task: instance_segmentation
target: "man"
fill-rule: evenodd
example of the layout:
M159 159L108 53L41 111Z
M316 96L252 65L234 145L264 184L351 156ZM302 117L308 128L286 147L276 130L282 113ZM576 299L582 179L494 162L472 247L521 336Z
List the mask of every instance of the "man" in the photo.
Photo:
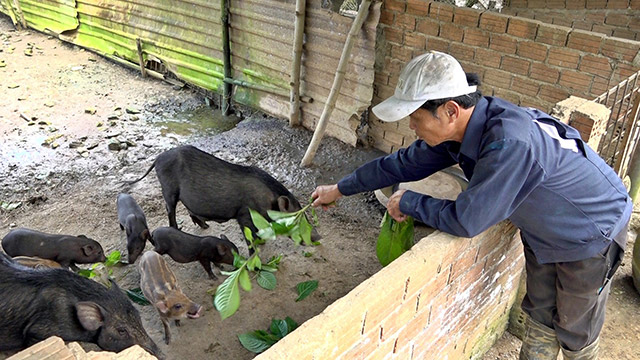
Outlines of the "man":
M468 188L454 201L437 199L407 190L399 190L390 197L387 207L389 213L397 222L411 216L434 228L457 236L472 237L504 219L509 219L520 229L526 259L527 293L521 306L528 316L520 359L556 359L561 348L565 359L596 359L599 334L604 321L605 306L611 279L623 256L632 203L621 181L610 167L582 141L577 131L536 109L519 107L501 99L483 96L476 88L478 77L467 76L453 56L438 52L429 52L410 61L401 73L394 95L373 108L374 114L383 121L392 122L410 115L410 127L420 138L407 148L365 164L335 184L320 186L313 192L313 205L327 207L342 196L378 189L397 183L419 180L454 164L459 164L469 181Z

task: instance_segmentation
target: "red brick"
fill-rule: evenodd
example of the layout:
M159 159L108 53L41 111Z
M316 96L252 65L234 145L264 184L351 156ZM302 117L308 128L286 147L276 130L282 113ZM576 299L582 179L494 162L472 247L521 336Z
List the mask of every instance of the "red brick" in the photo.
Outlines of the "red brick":
M381 20L379 20L381 24L385 24L390 26L393 25L394 19L394 13L390 11L386 10L382 10L381 12L380 19Z
M545 8L546 6L546 0L528 0L527 6L530 8Z
M383 330L383 337L379 340L384 341L390 337L397 335L397 332L407 324L416 314L416 296L408 299L393 311L382 321L381 326Z
M489 33L483 30L475 28L468 28L464 30L463 43L473 46L482 47L486 48L489 44Z
M595 32L604 34L608 36L610 36L613 34L614 28L610 26L606 25L598 24L594 24L591 30Z
M381 72L375 72L374 77L374 84L387 85L388 83L389 75L384 74Z
M556 85L540 85L540 91L538 95L541 99L552 102L552 103L556 103L565 99L569 97L569 92L561 88Z
M558 70L551 67L545 64L539 63L532 63L529 77L530 76L533 79L538 80L552 84L557 83L560 74Z
M418 32L419 32L426 35L437 36L439 35L440 26L438 22L427 18L425 19L417 19L417 25L416 27Z
M607 0L586 0L586 6L584 6L588 9L604 9L606 8Z
M509 90L505 89L496 89L494 90L494 94L493 96L501 98L512 103L516 105L520 105L520 96L519 94Z
M584 10L586 6L586 4L585 0L568 0L566 4L566 8L569 10Z
M435 37L427 37L426 49L428 50L432 50L444 52L448 52L450 41Z
M422 0L408 0L407 7L407 12L411 14L417 15L423 17L423 16L427 16L429 11L429 2Z
M405 12L406 6L406 1L404 0L385 0L383 3L384 9L391 11L398 12L402 13Z
M393 27L387 27L383 29L384 33L384 36L386 41L395 43L400 44L404 43L403 42L403 38L404 32L401 30L397 28Z
M468 27L477 27L479 22L480 15L479 11L474 9L463 7L456 7L454 10L454 15L453 22L458 25Z
M431 17L444 22L451 22L453 19L454 6L443 3L435 2L431 2L429 9L429 17Z
M582 30L573 30L568 37L567 43L567 47L594 54L597 54L603 42L604 35L590 32Z
M627 9L629 5L629 0L608 0L606 8L609 9Z
M527 0L510 0L509 3L509 7L512 8L526 8L527 6Z
M425 35L414 32L407 32L406 34L405 32L405 37L404 41L405 45L418 49L423 50L425 47L426 40Z
M394 144L396 144L401 147L404 146L404 136L394 131L385 131L384 134L384 139Z
M547 57L548 46L531 41L521 41L518 45L516 54L522 57L539 61L544 61Z
M500 67L501 59L501 54L495 51L487 49L479 48L476 50L474 59L477 64L485 66L498 69Z
M531 62L527 60L519 58L512 56L505 56L502 60L501 69L514 74L526 76L529 74L529 69Z
M513 17L509 19L507 31L508 34L518 37L532 40L535 39L539 23L534 20L520 19Z
M546 0L545 3L547 8L556 9L563 9L566 7L565 2L565 0ZM568 0L570 1L572 0Z
M477 74L480 78L481 80L484 75L486 68L477 64L473 62L461 62L461 66L462 66L464 71ZM478 50L477 48L476 51Z
M560 76L558 84L568 88L578 91L574 94L577 96L583 96L588 93L592 82L594 77L593 75L584 74L580 72L569 70L562 70Z
M440 33L440 37L446 39L453 41L461 42L463 38L464 33L463 29L456 25L448 23L441 24Z
M407 30L411 30L411 31L415 30L416 24L416 19L414 16L407 14L397 14L396 17L395 24L400 27Z
M594 76L594 81L591 90L591 94L593 97L597 97L605 93L612 87L613 87L610 81L610 78L602 78L598 76L596 76L595 78Z
M580 53L576 51L562 48L551 48L549 51L548 60L548 64L561 67L573 69L577 69L580 57Z
M578 21L574 22L574 19L569 17L570 18L564 17L556 17L558 18L553 18L552 23L554 25L574 28L579 25L573 25L578 23ZM590 29L590 24L589 27Z
M412 50L403 46L400 46L392 45L391 48L392 53L394 58L400 60L405 63L409 62L413 57Z
M451 43L449 47L449 54L455 57L459 61L468 61L473 60L475 51L473 47L463 44L459 43Z
M636 56L640 51L640 42L631 40L610 38L605 38L602 46L601 53L606 56L614 59L623 60L628 62L632 62Z
M609 78L613 70L609 59L605 57L587 54L580 60L579 70L590 74L594 74L605 78Z
M345 359L363 359L374 351L378 346L380 342L379 338L379 334L374 331L371 331L368 333L350 349L343 353L341 357Z
M551 24L553 21L553 16L551 13L545 12L536 12L534 16L534 20L535 19L542 22L547 24Z
M487 11L482 13L480 17L480 22L479 27L483 29L487 30L491 32L504 33L507 31L507 26L509 22L511 17L495 12Z
M517 42L516 38L508 35L500 34L490 34L490 43L489 47L492 49L505 54L516 54Z
M606 18L604 22L605 24L610 25L622 27L626 27L630 24L631 16L627 14L617 13L610 13Z
M536 37L536 41L546 44L556 46L565 46L567 41L568 35L571 29L564 27L546 24L540 24L537 33Z
M635 31L633 31L626 29L619 29L619 28L614 30L613 36L619 38L627 39L631 40L635 40L636 36L637 35Z
M636 10L640 9L640 0L630 0L630 3L629 8L632 9Z
M483 80L484 84L487 85L499 88L507 89L511 87L511 82L512 74L505 72L506 71L488 69L485 73Z

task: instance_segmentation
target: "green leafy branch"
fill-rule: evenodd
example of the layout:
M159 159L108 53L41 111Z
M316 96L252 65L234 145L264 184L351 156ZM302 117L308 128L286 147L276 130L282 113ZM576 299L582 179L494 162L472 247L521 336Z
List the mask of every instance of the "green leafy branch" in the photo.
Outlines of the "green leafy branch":
M255 273L255 278L258 285L267 290L273 290L277 283L275 275L273 273L278 270L278 266L281 260L282 256L272 257L268 262L263 263L259 256L259 251L250 229L245 227L244 232L245 236L249 242L249 247L254 249L255 251L248 259L234 252L234 265L237 269L231 272L222 271L221 273L228 276L222 284L217 287L214 297L214 305L219 312L223 320L229 317L235 313L239 307L240 303L240 287L246 291L251 291L252 287L250 272Z
M279 235L290 237L298 246L303 242L307 245L319 245L319 243L311 241L311 235L314 225L317 225L318 220L315 208L311 207L310 203L298 211L289 213L270 210L267 211L268 217L273 220L270 222L264 218L261 214L254 210L250 209L250 213L254 224L258 230L257 235L264 240L273 240ZM309 221L306 214L307 210L310 210L313 221L313 226Z
M392 218L387 211L385 212L380 226L381 228L376 247L376 253L379 261L382 266L386 266L412 247L414 240L414 222L413 218L409 216L405 221L399 223Z
M260 353L265 351L278 341L297 328L298 324L288 316L284 320L278 319L272 319L272 321L268 332L263 330L256 330L252 332L244 333L237 336L242 345L248 350L255 353Z

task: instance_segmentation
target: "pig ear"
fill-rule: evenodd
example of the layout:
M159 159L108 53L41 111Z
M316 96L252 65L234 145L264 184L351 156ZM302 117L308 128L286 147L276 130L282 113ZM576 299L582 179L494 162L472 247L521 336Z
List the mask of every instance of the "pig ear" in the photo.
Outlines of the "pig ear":
M166 314L168 311L169 310L165 302L163 301L159 301L155 303L155 306L162 314Z
M220 239L228 241L230 240L223 234L221 234L220 237Z
M95 249L94 249L93 245L89 244L82 247L82 250L85 256L89 256L95 253Z
M290 199L286 196L281 196L277 199L279 210L282 212L292 212Z
M220 255L224 256L227 252L227 246L226 248L225 244L219 243L216 246L217 250L219 254Z
M87 237L85 235L81 234L82 235L77 235L77 237L84 238L86 239Z
M81 324L86 330L90 331L94 331L100 328L104 324L105 312L104 308L97 304L93 302L79 302L75 304L76 313Z
M151 241L151 235L148 229L144 229L142 233L141 234L142 239Z

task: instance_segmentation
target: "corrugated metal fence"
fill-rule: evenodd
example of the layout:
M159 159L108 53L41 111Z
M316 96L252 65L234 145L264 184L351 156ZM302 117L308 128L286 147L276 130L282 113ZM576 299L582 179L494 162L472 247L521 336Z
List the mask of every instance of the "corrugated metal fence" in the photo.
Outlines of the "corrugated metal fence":
M221 92L224 77L222 47L220 1L197 0L0 0L0 11L10 16L15 23L58 36L64 40L95 51L109 57L125 60L135 67L139 62L137 40L141 43L142 60L149 68L158 64L178 78L212 92ZM295 15L295 0L230 0L230 27L231 59L234 79L266 87L275 91L267 92L241 87L235 87L234 100L282 118L289 117L290 72L292 64ZM313 128L320 116L331 87L343 46L353 20L323 8L321 2L308 2L306 17L300 95L313 98L313 102L301 104L301 121L306 127ZM353 49L345 79L327 130L328 134L350 144L356 144L355 131L362 113L370 104L373 92L376 31L381 2L373 5L368 18Z

